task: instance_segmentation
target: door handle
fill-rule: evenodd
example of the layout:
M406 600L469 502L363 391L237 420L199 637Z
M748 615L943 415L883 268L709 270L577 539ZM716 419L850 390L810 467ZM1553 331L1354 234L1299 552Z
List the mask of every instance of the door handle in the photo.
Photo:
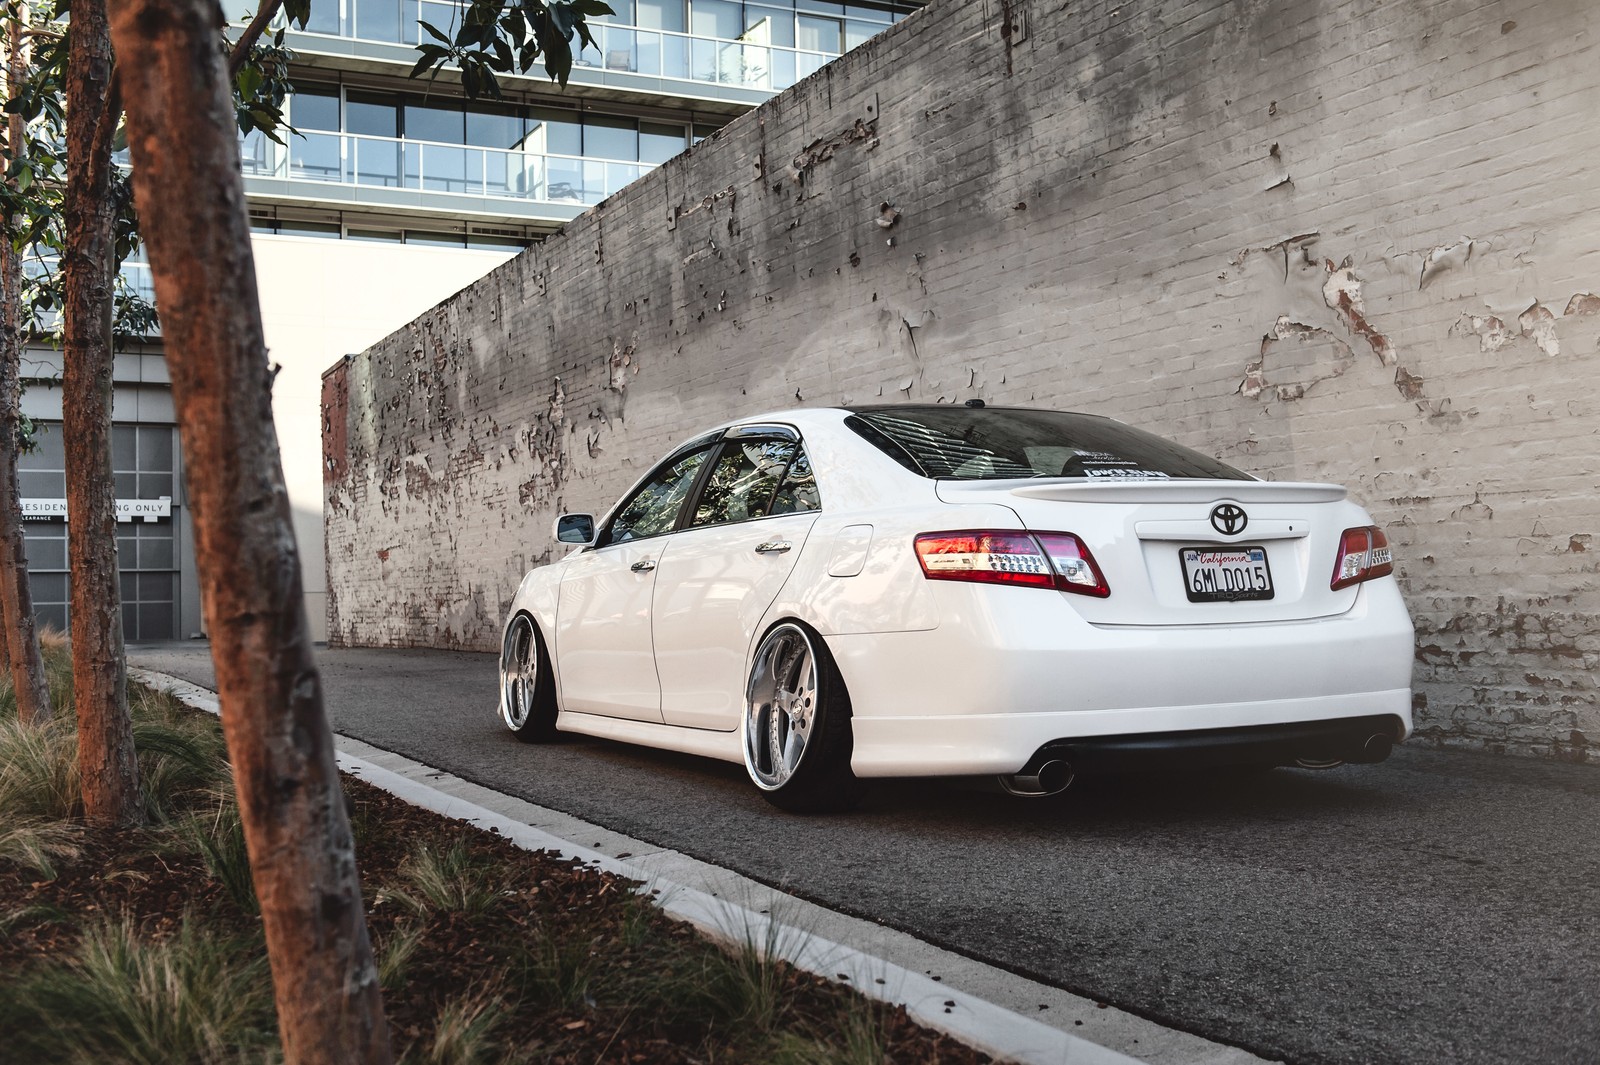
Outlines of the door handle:
M759 544L753 549L758 553L779 553L786 552L792 549L792 544L786 540L770 541Z
M629 568L634 572L641 573L651 571L656 567L656 563L650 559L643 559L635 563Z

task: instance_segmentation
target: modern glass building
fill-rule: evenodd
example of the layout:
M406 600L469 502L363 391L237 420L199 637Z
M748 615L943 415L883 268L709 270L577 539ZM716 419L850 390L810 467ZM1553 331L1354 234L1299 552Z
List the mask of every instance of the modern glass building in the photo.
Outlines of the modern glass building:
M682 150L922 6L921 2L835 3L822 0L607 0L617 13L591 23L597 46L580 52L564 92L543 76L502 80L502 100L466 100L452 77L411 80L417 43L432 39L422 22L452 35L464 6L450 0L319 0L306 29L286 32L285 43L295 54L287 116L298 132L280 144L258 134L243 138L240 147L270 359L281 367L274 383L274 409L305 575L308 616L320 639L326 619L320 436L320 374L345 354L362 350ZM115 374L115 450L124 626L129 641L180 639L202 634L199 594L170 389L158 337L118 355ZM26 356L23 410L39 425L39 450L21 460L29 566L40 620L61 629L69 622L58 352L35 344ZM123 274L136 288L151 290L147 266L130 262Z

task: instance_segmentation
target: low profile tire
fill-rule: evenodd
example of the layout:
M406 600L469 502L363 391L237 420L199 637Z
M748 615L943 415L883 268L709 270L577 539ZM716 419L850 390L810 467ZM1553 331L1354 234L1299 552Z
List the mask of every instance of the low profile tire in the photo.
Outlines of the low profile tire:
M528 614L518 614L507 628L499 662L501 718L512 733L525 742L546 742L555 739L557 710L552 672L543 639L533 619Z
M752 780L771 804L792 813L840 812L856 807L865 788L850 770L852 744L850 699L829 651L819 635L798 622L788 621L775 626L763 637L752 660L747 687L747 702L742 731L746 766Z

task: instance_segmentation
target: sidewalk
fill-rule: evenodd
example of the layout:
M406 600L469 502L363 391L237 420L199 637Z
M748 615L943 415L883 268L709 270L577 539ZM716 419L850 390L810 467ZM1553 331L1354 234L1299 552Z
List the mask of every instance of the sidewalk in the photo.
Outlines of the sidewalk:
M786 960L807 971L849 984L868 996L904 1006L917 1022L947 1033L1003 1061L1032 1065L1247 1065L1265 1060L956 955L874 923L830 911L722 868L480 786L360 741L341 736L336 739L341 769L422 808L496 832L522 847L554 851L642 883L665 911L717 939L770 942ZM214 714L217 706L215 693L173 675L134 667L133 678ZM1073 1033L1093 1030L1096 1042Z

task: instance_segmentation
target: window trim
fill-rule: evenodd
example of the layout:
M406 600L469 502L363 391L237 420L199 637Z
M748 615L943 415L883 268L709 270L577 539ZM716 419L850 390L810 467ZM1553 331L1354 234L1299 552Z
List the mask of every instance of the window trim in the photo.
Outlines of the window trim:
M697 498L701 483L706 475L706 465L703 461L671 527L663 531L618 542L611 539L615 520L662 471L679 461L698 451L717 451L723 434L719 431L696 437L675 449L648 471L605 515L596 544L584 550L597 551L623 543L630 544L672 534L680 528L685 514L684 507L690 500Z
M680 527L674 531L693 531L741 525L776 517L792 516L794 512L778 515L770 513L772 502L804 448L804 443L793 428L780 425L751 425L730 429L719 443L715 455L707 462L707 471L698 479L688 506L680 515ZM772 492L767 499L767 513L754 517L696 525L691 521L716 465L735 443L765 442L794 443L794 451L774 483Z

